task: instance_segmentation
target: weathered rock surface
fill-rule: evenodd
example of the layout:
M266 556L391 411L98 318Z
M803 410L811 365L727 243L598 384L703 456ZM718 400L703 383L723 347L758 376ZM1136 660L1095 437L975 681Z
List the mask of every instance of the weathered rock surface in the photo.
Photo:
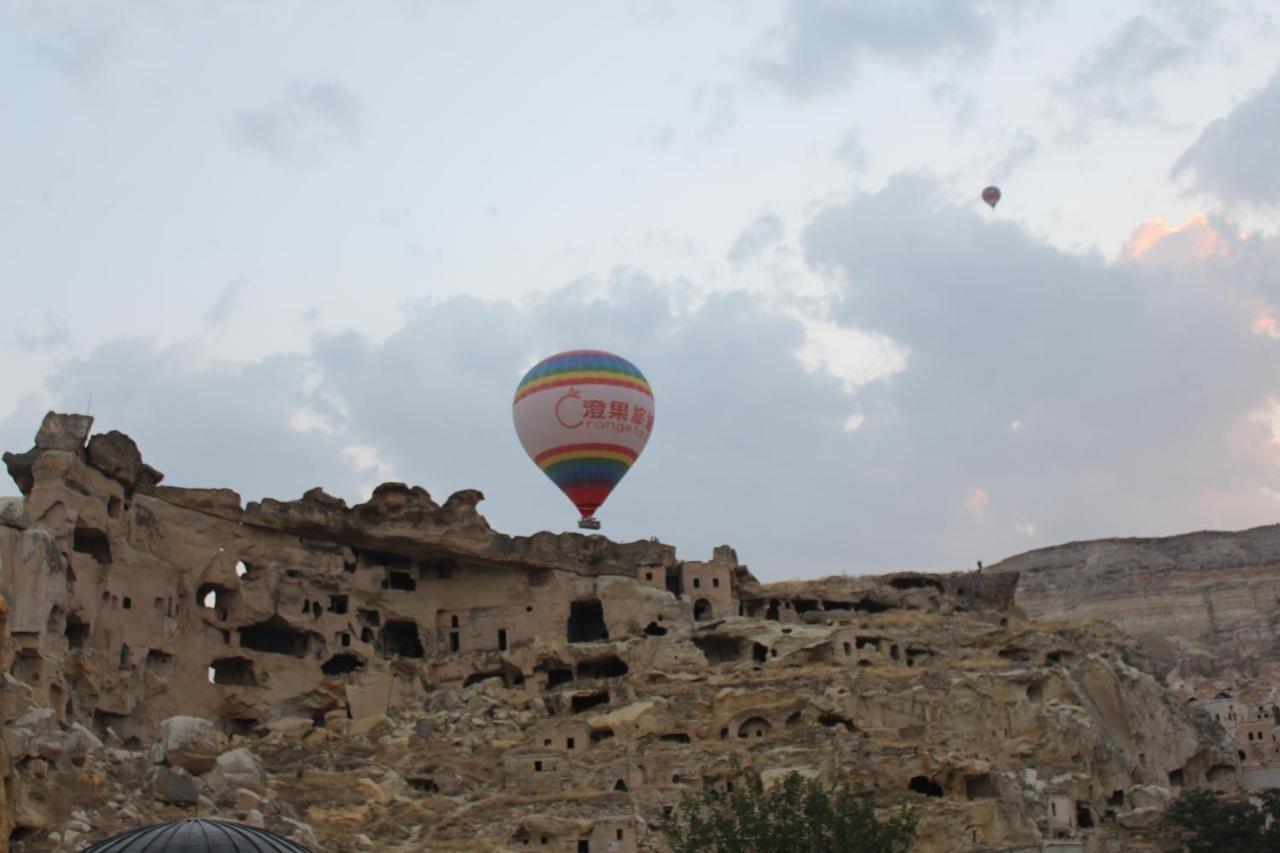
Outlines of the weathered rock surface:
M89 428L52 422L46 447L24 455L14 475L26 497L24 525L0 524L0 590L10 603L12 642L0 695L17 850L77 850L93 838L200 810L254 823L319 850L651 850L660 816L689 788L722 784L735 757L769 784L789 770L870 784L885 810L916 803L922 811L920 853L1035 845L1045 838L1076 837L1091 851L1158 850L1152 815L1184 784L1235 787L1239 760L1220 725L1160 683L1148 658L1108 625L1024 620L1017 607L1022 574L891 575L760 585L727 546L705 561L680 560L670 546L565 533L513 538L493 531L478 511L479 492L460 492L438 505L424 489L390 482L355 507L314 488L297 501L242 503L233 491L160 487L127 437L99 437L96 452L64 440Z
M1235 533L1203 532L1155 539L1114 539L1071 543L1021 554L990 567L991 572L1017 574L1015 603L1028 616L1039 619L1104 619L1138 639L1170 684L1185 686L1189 693L1213 696L1225 689L1264 698L1280 687L1280 624L1275 603L1280 600L1280 524Z

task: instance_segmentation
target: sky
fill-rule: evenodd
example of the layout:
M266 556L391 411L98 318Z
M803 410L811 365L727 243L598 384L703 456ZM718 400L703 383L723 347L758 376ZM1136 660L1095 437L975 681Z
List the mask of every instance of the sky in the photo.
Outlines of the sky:
M575 529L576 511L524 454L511 424L511 397L522 374L542 357L570 348L605 348L637 364L655 389L657 423L646 451L598 514L605 534L620 541L657 536L693 560L726 543L764 580L911 569L948 572L1068 540L1252 527L1280 519L1280 9L1265 0L768 0L516 2L160 0L0 3L0 90L9 120L0 148L0 449L26 450L46 410L92 412L96 429L127 432L171 485L235 488L245 500L293 499L316 485L355 504L386 479L422 485L440 502L459 488L483 490L482 514L503 533ZM978 198L988 183L1004 191L994 211Z

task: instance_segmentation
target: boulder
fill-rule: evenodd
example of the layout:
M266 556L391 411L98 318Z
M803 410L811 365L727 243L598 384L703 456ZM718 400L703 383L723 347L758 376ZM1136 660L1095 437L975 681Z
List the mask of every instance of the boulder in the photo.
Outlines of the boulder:
M83 449L94 420L92 416L75 414L61 414L50 411L46 415L35 437L35 449L40 450L64 451L79 454Z
M129 488L133 489L143 466L142 456L135 442L124 433L114 430L104 434L96 434L89 440L87 448L87 460L90 465Z
M197 786L191 774L181 768L163 767L156 771L150 786L151 792L156 799L175 805L194 805L199 797Z
M217 758L216 768L229 783L241 787L264 782L266 777L261 761L251 750L242 747L224 753Z
M176 716L164 720L160 725L160 735L152 749L151 756L152 763L162 763L183 768L192 773L201 774L213 769L222 750L222 738L210 720L194 717Z

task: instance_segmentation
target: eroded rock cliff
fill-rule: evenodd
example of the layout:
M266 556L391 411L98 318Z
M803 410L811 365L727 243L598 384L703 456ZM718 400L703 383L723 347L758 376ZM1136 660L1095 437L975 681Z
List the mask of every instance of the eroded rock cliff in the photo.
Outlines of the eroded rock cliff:
M883 808L921 807L920 851L982 850L1068 837L1095 851L1154 849L1159 808L1184 784L1236 785L1238 759L1220 725L1161 685L1146 657L1107 625L1024 620L1017 608L1019 574L893 575L760 585L727 546L704 561L681 561L670 546L571 534L512 537L493 532L478 511L479 492L459 492L439 505L422 489L387 483L354 508L316 488L297 501L249 504L227 490L169 488L120 432L89 438L89 420L50 415L30 452L4 457L25 499L0 506L0 590L9 601L13 647L0 700L11 767L15 850L75 850L114 831L199 810L262 825L319 850L660 850L654 827L685 789L724 783L733 757L768 784L790 769L869 784Z

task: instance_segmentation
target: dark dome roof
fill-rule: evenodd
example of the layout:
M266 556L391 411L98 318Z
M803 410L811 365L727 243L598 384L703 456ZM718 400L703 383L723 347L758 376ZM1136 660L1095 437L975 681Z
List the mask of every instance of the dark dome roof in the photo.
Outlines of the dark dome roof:
M253 853L311 853L306 848L260 829L224 820L209 818L194 818L135 829L87 847L81 853L209 853L237 853L244 850Z

